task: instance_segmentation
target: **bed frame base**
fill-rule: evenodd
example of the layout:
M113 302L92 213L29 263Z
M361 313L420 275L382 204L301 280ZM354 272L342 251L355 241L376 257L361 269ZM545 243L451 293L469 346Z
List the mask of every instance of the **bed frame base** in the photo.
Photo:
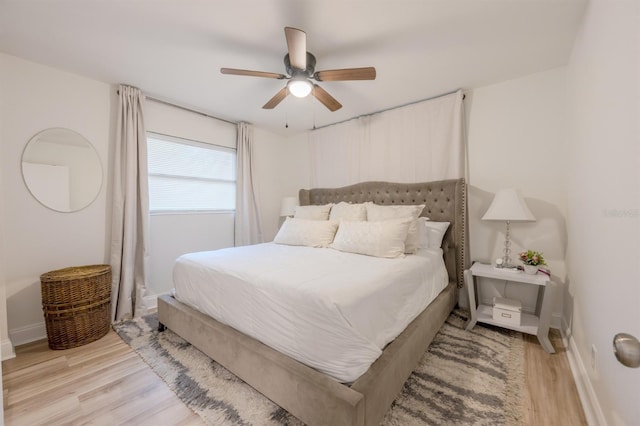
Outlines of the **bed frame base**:
M158 317L162 327L166 326L233 373L261 393L308 425L348 425L353 426L378 425L405 382L455 305L458 291L453 282L386 348L366 373L349 387L265 345L258 341L179 302L167 294L158 298Z

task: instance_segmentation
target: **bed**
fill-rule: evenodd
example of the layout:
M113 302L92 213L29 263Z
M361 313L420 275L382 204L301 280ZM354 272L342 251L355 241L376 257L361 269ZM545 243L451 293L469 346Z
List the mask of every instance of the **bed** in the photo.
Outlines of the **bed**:
M443 239L442 250L448 278L445 289L392 341L385 346L378 357L363 374L357 373L357 379L348 385L277 350L169 296L161 296L158 301L158 314L161 327L166 326L225 367L270 399L306 423L312 425L376 425L387 411L438 330L457 302L458 289L463 286L463 270L467 267L466 208L464 179L405 184L381 182L367 182L341 188L300 190L300 205L320 205L344 201L354 203L370 201L380 205L425 204L423 215L434 221L448 221L450 225Z

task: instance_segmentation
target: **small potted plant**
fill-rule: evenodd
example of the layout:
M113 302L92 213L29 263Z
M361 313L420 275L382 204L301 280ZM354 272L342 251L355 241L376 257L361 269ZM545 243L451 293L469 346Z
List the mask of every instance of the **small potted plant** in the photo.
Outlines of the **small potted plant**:
M546 265L546 263L542 253L537 251L528 250L520 253L519 256L524 265L524 269L525 273L530 274L536 274L539 266Z

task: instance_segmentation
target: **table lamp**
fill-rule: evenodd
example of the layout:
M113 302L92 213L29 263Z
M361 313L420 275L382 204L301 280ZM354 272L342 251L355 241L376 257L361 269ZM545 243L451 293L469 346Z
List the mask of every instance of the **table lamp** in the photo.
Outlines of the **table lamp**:
M506 229L502 263L502 268L516 268L511 263L510 254L511 250L510 231L510 222L515 221L535 221L535 218L527 206L524 200L515 189L501 189L496 193L492 202L481 220L506 221Z
M280 215L282 217L293 216L295 212L295 208L299 205L298 197L286 197L282 199Z

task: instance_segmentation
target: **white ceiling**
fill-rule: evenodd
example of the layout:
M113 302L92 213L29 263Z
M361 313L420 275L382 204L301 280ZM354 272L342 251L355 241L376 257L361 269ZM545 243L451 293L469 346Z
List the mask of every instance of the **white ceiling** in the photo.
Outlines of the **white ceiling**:
M333 123L454 91L459 88L475 88L567 64L587 0L356 0L127 0L1 0L0 5L0 51L109 83L126 83L140 88L148 95L233 121L245 121L280 132L292 132ZM377 68L377 79L372 81L325 82L319 84L343 104L343 108L333 113L312 98L298 99L290 96L272 111L260 107L286 84L281 80L223 75L218 70L225 67L285 73L283 59L286 52L284 26L298 27L307 32L307 49L317 57L317 70L371 66Z

